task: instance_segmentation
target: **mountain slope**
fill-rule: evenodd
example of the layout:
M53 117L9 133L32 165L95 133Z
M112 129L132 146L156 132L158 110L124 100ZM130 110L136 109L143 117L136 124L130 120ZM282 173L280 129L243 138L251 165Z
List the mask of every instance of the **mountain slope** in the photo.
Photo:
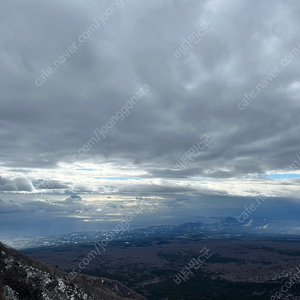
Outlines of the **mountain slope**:
M119 282L103 278L88 276L78 273L72 273L72 276L57 267L52 267L32 259L3 244L0 241L0 300L50 300L59 299L82 300L124 300L129 299L144 300L145 298L132 291Z

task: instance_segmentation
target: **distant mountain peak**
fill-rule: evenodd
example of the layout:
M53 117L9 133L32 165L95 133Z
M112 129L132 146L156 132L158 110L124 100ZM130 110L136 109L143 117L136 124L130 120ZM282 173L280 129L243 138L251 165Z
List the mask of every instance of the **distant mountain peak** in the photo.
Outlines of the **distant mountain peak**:
M221 223L234 224L239 224L238 220L236 218L229 216Z

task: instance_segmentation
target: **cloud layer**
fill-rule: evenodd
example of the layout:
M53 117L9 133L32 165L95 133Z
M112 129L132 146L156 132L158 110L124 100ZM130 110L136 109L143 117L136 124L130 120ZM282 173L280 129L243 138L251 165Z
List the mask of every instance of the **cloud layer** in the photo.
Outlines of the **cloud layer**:
M74 194L120 197L160 197L164 199L192 199L205 196L223 196L230 202L230 197L254 197L268 190L271 197L299 199L298 179L272 179L266 176L272 174L300 173L299 138L300 125L299 80L300 39L298 31L300 4L293 0L255 1L214 0L196 1L162 1L141 2L132 0L100 1L53 1L49 3L33 0L25 3L17 0L3 3L0 17L2 42L0 57L2 65L0 86L2 92L0 100L0 192L5 200L14 199L21 193L43 201L52 199L55 195L63 197ZM75 198L69 198L65 205L81 205Z

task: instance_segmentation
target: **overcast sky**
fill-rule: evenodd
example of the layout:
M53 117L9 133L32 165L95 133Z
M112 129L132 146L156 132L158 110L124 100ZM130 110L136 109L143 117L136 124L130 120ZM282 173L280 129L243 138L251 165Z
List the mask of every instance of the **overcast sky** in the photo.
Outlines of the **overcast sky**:
M231 0L206 0L196 1L180 0L148 1L126 0L104 1L80 0L26 1L2 1L0 13L1 34L0 51L1 68L0 127L0 227L4 236L11 230L24 234L44 234L106 228L118 221L133 209L142 198L148 200L147 209L135 219L136 226L196 220L200 216L237 216L242 212L244 204L263 194L269 198L256 212L256 216L278 217L282 211L287 211L286 216L291 216L300 203L300 145L299 141L300 91L300 3L296 0L251 1Z

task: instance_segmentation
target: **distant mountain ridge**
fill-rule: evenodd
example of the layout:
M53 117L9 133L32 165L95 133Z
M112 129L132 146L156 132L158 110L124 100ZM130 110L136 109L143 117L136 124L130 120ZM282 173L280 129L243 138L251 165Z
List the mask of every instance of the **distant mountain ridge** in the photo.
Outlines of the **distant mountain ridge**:
M222 223L233 224L239 224L238 220L236 218L232 217L228 216L230 217L228 217L223 221L222 222Z
M115 236L114 241L126 241L158 237L167 238L179 236L189 236L193 235L206 236L210 236L233 235L245 235L250 234L275 235L279 234L294 235L300 235L300 220L285 220L258 218L250 218L241 222L235 217L230 216L225 218L218 218L217 222L212 223L194 222L190 222L178 225L157 225L139 228L130 230L126 230ZM41 237L30 237L2 238L2 241L16 248L22 250L26 254L23 250L31 248L58 246L62 246L81 243L96 243L107 238L108 232L104 231L85 231L83 232L73 232L64 234Z
M96 277L88 276L78 273L71 280L67 273L57 267L53 267L34 260L5 245L0 242L0 300L59 300L63 299L78 300L128 300L130 299L143 300L147 299L136 293L117 281Z

